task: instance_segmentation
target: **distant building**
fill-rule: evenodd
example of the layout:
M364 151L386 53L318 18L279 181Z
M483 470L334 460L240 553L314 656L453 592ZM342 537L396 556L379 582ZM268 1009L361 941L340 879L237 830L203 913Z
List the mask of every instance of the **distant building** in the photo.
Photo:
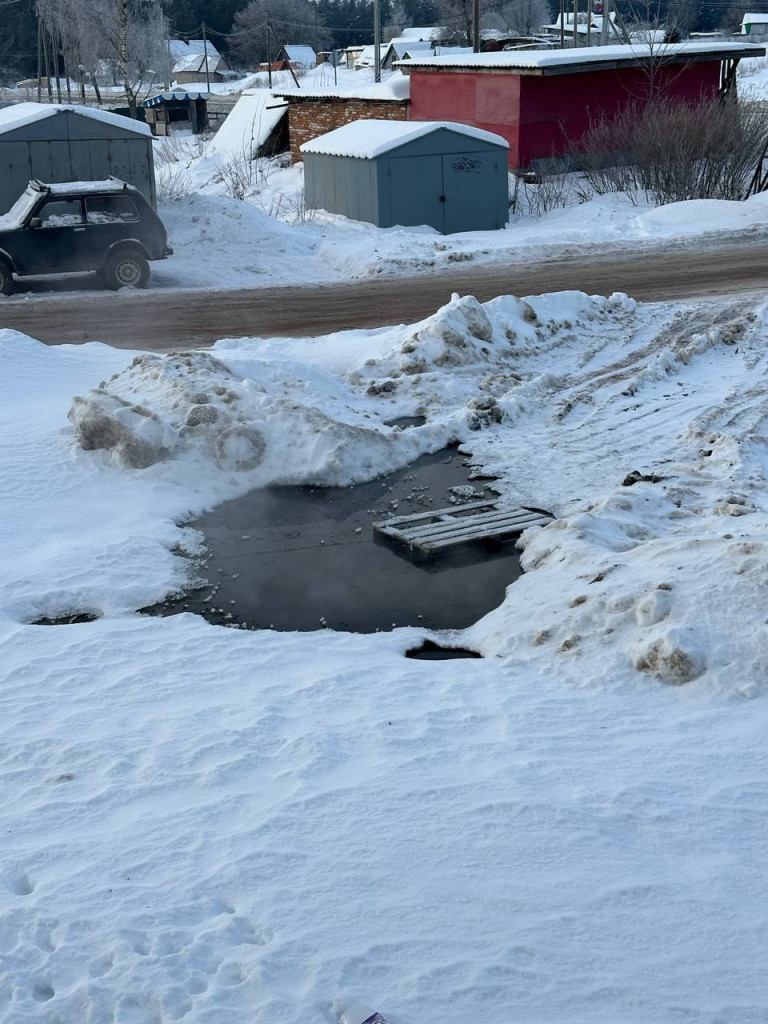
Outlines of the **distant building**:
M595 14L589 20L586 13L580 13L577 18L575 28L575 34L578 46L601 45L604 16ZM557 40L564 36L567 45L572 45L574 37L574 16L571 12L563 16L559 15L552 24L541 26L542 34L546 37ZM606 28L608 44L615 44L625 41L616 23L616 13L611 12Z
M426 224L445 234L465 231L500 229L506 225L509 215L506 141L498 135L450 122L400 122L389 120L359 120L343 126L302 146L307 208L324 210L385 227Z
M214 82L220 82L236 76L229 64L210 41L192 40L186 43L181 40L170 40L169 45L174 62L172 73L173 79L179 84Z
M313 48L307 45L289 44L283 47L277 59L289 62L294 71L301 72L305 72L311 70L317 66L317 55Z
M0 215L6 212L26 188L30 180L36 178L48 183L106 179L113 176L136 186L150 202L155 203L155 181L151 133L146 124L123 116L98 109L72 105L30 103L13 104L0 110Z
M631 107L640 108L650 94L649 66L654 57L646 44L581 48L484 53L461 56L418 56L397 66L411 77L409 118L413 121L452 120L496 133L508 140L511 169L526 169L570 156L593 124L605 119L610 120ZM763 56L766 48L735 42L689 42L665 45L662 59L653 66L653 89L673 101L695 103L708 98L714 99L734 87L736 67L742 57Z
M389 75L384 82L364 85L357 89L345 87L304 88L275 90L275 95L288 102L288 131L292 161L297 162L302 160L301 149L302 145L341 126L360 119L394 120L403 121L408 119L408 99L410 83L408 78L400 74Z
M768 13L748 13L743 15L741 30L743 35L751 36L757 41L768 37Z

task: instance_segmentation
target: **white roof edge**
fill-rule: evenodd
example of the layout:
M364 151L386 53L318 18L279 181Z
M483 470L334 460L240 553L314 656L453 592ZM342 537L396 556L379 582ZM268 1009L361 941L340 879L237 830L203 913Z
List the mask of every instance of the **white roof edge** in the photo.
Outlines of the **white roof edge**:
M446 130L508 149L510 143L500 135L459 123L446 121L395 121L370 119L352 122L304 144L300 148L302 153L318 154L350 157L358 159L372 159L435 131Z
M127 117L97 108L90 108L75 104L49 104L30 102L24 102L0 109L0 134L18 129L60 113L71 112L103 123L107 123L126 131L141 135L151 136L151 130L148 124Z
M401 68L434 67L547 69L623 60L630 62L649 56L641 44L622 44L565 49L549 49L522 51L499 51L474 54L423 57L419 56L396 62L394 67ZM753 50L756 56L765 53L765 45L736 42L686 42L667 45L664 52L666 57L700 56L711 52L713 59L733 53Z

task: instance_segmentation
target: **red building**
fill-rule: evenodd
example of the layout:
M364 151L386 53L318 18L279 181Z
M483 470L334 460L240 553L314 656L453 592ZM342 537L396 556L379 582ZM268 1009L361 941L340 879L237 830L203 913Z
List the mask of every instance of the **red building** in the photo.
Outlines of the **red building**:
M561 156L577 143L594 122L615 116L632 104L645 104L652 93L687 102L711 99L735 87L735 71L741 57L765 55L765 48L737 43L686 43L662 45L650 54L647 45L622 45L556 50L509 51L451 56L414 58L397 65L410 76L410 120L456 121L497 133L508 140L510 168L525 169L538 160Z

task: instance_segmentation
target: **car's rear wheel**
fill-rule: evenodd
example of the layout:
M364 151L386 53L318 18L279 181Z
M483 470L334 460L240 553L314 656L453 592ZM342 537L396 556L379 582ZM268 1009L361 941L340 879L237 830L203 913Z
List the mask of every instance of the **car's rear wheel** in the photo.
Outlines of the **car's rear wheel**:
M123 250L112 254L108 259L102 271L103 278L107 286L114 290L125 287L145 288L149 280L150 270L148 262L142 254L134 250Z
M11 268L4 260L0 260L0 295L7 295L12 294L15 289L15 283Z

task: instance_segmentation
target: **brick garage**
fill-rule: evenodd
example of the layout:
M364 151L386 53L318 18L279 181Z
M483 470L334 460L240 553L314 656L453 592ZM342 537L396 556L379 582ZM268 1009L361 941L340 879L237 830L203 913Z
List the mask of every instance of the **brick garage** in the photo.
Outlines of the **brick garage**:
M337 96L299 95L286 92L283 96L289 104L288 127L292 163L301 161L301 145L348 123L362 119L408 120L409 101L405 99L371 99Z

